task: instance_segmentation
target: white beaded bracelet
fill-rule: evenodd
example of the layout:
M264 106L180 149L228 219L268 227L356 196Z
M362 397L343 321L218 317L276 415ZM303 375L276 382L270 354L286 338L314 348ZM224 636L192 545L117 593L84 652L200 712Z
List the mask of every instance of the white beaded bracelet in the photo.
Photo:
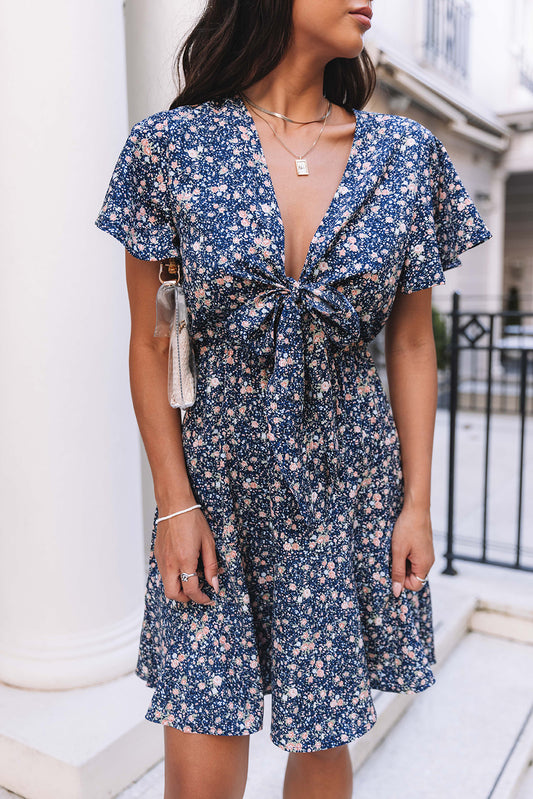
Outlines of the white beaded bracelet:
M160 522L169 519L193 509L202 507L199 503L190 507L171 514L163 517L159 517L156 521L156 525Z

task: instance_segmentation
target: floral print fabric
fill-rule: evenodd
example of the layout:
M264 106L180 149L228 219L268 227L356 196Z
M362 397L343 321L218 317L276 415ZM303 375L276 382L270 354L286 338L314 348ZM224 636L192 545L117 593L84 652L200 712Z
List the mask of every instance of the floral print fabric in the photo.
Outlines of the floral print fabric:
M491 237L460 180L442 143L420 123L401 117L356 110L356 130L343 178L313 239L299 281L285 275L283 223L255 124L241 100L234 96L219 104L213 102L156 113L133 127L120 154L96 224L122 242L135 257L149 261L182 255L191 336L198 364L197 400L182 419L183 445L190 483L214 534L220 569L220 594L216 596L198 568L203 588L217 603L212 607L166 599L153 552L154 525L137 672L155 691L146 718L187 731L231 735L249 734L263 728L263 694L272 693L271 740L286 751L312 751L342 745L368 732L377 718L370 690L417 693L433 685L434 641L429 581L417 592L404 590L397 599L391 591L391 535L403 501L403 480L398 436L390 405L367 346L385 325L397 291L409 293L445 282L444 271L459 265L458 254Z

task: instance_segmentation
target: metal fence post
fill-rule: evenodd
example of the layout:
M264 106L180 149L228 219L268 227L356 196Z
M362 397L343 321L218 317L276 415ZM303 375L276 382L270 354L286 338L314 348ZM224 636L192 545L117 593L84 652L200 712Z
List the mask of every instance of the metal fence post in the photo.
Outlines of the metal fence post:
M455 291L453 295L453 306L451 315L452 321L450 348L451 348L450 359L449 440L448 504L447 537L446 566L442 573L450 575L459 574L453 565L454 504L455 454L456 422L458 397L459 337L459 314L460 292Z
M529 351L523 349L521 353L520 365L521 369L520 376L520 408L519 406L521 424L520 425L520 439L519 472L518 510L517 529L516 558L515 564L516 568L520 568L523 504L524 482L525 452L525 433L527 406L527 382L528 360Z

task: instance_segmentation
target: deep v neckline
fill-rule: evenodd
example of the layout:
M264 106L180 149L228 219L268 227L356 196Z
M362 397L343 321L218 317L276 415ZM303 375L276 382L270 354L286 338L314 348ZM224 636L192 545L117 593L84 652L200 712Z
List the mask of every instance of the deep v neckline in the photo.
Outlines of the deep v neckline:
M356 144L359 136L360 118L358 109L351 109L354 115L355 127L349 152L341 178L321 220L309 244L304 262L298 278L288 275L285 270L286 262L286 232L280 206L262 143L254 120L240 95L235 95L235 101L240 107L244 116L248 121L251 132L250 140L257 156L257 161L261 164L263 174L266 180L266 187L270 195L280 233L281 271L284 279L298 283L303 279L312 261L313 245L326 227L339 199L346 191L345 186L357 148Z

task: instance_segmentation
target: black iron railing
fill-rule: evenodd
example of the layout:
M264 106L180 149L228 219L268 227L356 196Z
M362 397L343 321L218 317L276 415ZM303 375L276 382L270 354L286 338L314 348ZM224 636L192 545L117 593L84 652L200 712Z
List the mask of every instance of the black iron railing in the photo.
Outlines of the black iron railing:
M427 60L450 77L464 80L468 79L470 28L471 9L469 0L426 0L425 53Z
M533 413L533 313L506 311L496 313L464 311L460 309L460 293L455 291L450 319L451 335L449 350L449 367L448 384L443 392L450 419L449 441L448 505L446 567L442 573L457 574L452 562L458 559L509 567L533 572L533 565L523 562L527 547L523 540L526 461L526 427ZM482 411L483 429L482 456L481 527L478 553L473 555L458 552L455 530L456 492L456 444L459 410ZM504 452L495 452L491 448L494 418L499 414L514 414L516 422L511 431L514 440L499 438L499 445L506 448L506 461L515 460L512 476L516 494L505 498L506 508L504 545L490 546L488 516L490 495L489 484L491 460L503 456ZM507 560L494 557L493 553L498 548L506 550Z

